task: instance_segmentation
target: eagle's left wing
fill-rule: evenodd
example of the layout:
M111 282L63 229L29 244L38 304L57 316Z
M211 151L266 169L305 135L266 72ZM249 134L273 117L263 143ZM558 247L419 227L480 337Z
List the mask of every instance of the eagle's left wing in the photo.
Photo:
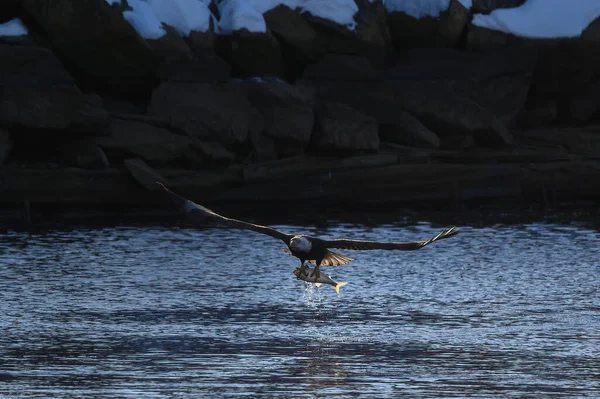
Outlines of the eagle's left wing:
M411 242L385 242L345 239L323 240L324 245L328 248L334 248L352 250L417 250L435 241L453 236L459 233L454 226L444 230L437 235L427 240Z

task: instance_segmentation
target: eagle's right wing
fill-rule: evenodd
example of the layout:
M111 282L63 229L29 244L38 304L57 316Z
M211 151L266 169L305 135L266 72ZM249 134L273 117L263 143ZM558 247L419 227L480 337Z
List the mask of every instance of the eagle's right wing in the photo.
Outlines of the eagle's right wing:
M225 217L203 206L193 202L179 195L174 193L168 189L161 183L157 183L179 210L187 216L200 221L209 221L235 228L251 230L277 238L289 243L292 236L279 231L270 227L251 223L231 218Z

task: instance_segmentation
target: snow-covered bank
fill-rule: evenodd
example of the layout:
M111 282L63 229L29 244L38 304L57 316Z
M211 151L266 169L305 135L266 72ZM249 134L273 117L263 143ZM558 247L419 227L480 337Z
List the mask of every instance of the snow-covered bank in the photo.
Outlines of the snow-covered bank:
M472 23L477 26L506 33L525 38L560 38L579 37L588 25L600 16L600 0L579 0L575 1L555 0L528 0L521 6L516 8L498 9L487 15L475 14Z
M173 27L183 36L189 35L191 31L206 32L209 28L210 18L214 21L216 34L230 34L236 30L246 29L251 32L264 33L267 29L263 14L282 4L301 13L307 12L316 17L326 19L346 27L352 31L357 26L354 17L358 10L355 0L224 0L217 4L221 18L218 22L208 8L210 0L129 0L128 4L133 9L124 11L125 17L142 37L149 39L157 39L165 34L162 24L167 24ZM521 7L497 9L488 15L478 14L473 15L472 23L477 26L526 38L551 38L578 37L581 33L592 21L600 16L600 2L596 0L579 0L575 3L562 0L527 0ZM388 13L401 12L418 19L426 17L438 18L440 14L449 8L450 0L382 0ZM472 0L458 0L467 10L472 8ZM120 0L105 0L110 4L117 4Z
M209 9L209 0L129 0L128 4L132 8L123 12L125 17L142 37L149 39L156 39L161 37L165 34L162 23L172 26L183 36L189 35L191 31L206 32L209 28L209 22L212 17L218 34L230 34L234 31L245 29L251 32L266 33L266 23L263 17L264 13L280 5L284 5L301 13L307 12L314 16L332 21L353 30L355 26L354 15L359 10L354 0L225 0L219 3L218 7L221 18L218 22ZM105 0L111 5L120 2L117 0Z

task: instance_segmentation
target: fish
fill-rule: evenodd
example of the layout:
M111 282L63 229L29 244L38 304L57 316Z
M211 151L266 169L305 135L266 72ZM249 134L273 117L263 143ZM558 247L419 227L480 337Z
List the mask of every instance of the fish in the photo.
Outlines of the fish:
M338 295L340 294L340 288L349 282L338 282L334 281L331 277L321 272L318 280L314 272L315 268L312 268L308 266L305 266L303 275L300 274L300 267L296 268L293 273L297 278L306 282L313 283L318 287L322 284L332 285Z

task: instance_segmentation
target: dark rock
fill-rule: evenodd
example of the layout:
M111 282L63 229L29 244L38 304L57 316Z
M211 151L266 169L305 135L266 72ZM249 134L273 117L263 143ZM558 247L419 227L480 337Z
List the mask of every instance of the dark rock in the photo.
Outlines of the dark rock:
M13 148L13 143L9 132L5 130L0 128L0 166L3 165Z
M357 41L367 45L363 54L376 66L384 66L394 53L393 47L387 20L387 14L382 0L355 0L358 7L358 11L354 16L356 23L356 35Z
M473 0L471 9L473 13L490 14L494 9L507 8L513 8L521 6L526 0Z
M212 165L220 166L230 164L234 162L236 155L232 152L223 147L221 144L214 142L206 142L198 140L193 142L193 148L197 150L202 156L203 160Z
M523 127L533 128L547 126L556 122L558 118L558 104L556 100L548 99L550 100L531 100L526 105L519 116L519 125Z
M194 144L197 139L172 133L168 130L140 122L113 119L109 129L110 136L96 139L97 144L107 151L117 152L121 155L133 154L140 157L148 162L161 164L174 163L184 163L190 165L201 163L201 158L195 150Z
M539 57L532 83L536 95L545 98L559 98L579 92L599 75L600 65L600 42L576 40L557 40L548 42L539 50Z
M103 134L110 121L110 117L104 106L103 100L97 93L87 93L83 95L84 106L78 110L71 123L71 129L79 132Z
M240 77L276 76L285 80L286 76L280 45L270 31L263 33L248 32L245 28L239 31L235 31L230 35L219 36L216 44L217 54L227 61L232 66L232 75Z
M512 135L502 122L486 109L471 99L451 91L441 91L436 88L427 90L422 87L416 87L413 91L405 90L401 106L417 117L426 126L439 134L450 135L460 134L469 132L474 133L475 143L494 147L512 143Z
M585 91L589 86L600 78L600 42L570 39L572 40L557 40L547 41L540 45L539 57L531 83L531 87L528 96L528 102L531 108L536 109L535 102L545 104L556 101L557 105L557 117L559 121L568 121L571 109L570 99Z
M323 55L326 50L326 46L318 40L318 34L315 28L304 18L297 12L284 5L280 5L268 11L263 15L268 28L277 38L282 50L282 54L286 68L292 76L298 76L304 68L307 63L315 61Z
M583 89L583 91L574 95L569 101L569 119L578 122L586 122L595 117L600 116L600 81L596 81Z
M174 59L166 60L158 67L157 76L163 80L175 82L200 83L209 83L224 82L228 80L231 67L223 60L219 57L214 55L205 55L203 56L195 56L190 59Z
M260 164L254 164L245 166L243 170L244 179L246 183L250 183L258 181L270 181L281 178L288 180L294 180L294 177L308 175L313 176L321 174L337 173L349 170L356 170L393 165L398 162L398 156L394 154L386 154L379 153L375 154L364 154L341 157L328 157L312 155L303 155Z
M109 114L134 114L141 115L145 114L146 110L146 106L144 105L127 101L120 98L110 97L105 96L103 99L103 103L105 108Z
M447 11L440 20L440 25L438 30L437 41L438 46L445 47L456 47L458 44L471 18L471 14L470 10L466 8L457 0L451 0Z
M184 38L188 44L193 53L198 56L202 56L207 54L214 55L215 38L214 25L215 22L212 16L209 19L209 29L205 32L193 31L192 30L188 36Z
M185 41L180 35L176 29L163 23L163 29L165 30L166 34L157 39L146 39L146 41L154 53L154 55L160 58L173 59L191 59L193 55L192 51Z
M147 44L124 18L120 6L111 7L106 1L90 0L22 0L21 8L30 24L35 24L47 37L56 53L64 60L70 70L77 72L77 77L97 90L106 89L126 95L145 90L152 84L155 73L155 64L152 51Z
M314 125L314 88L302 86L295 86L282 82L244 82L236 85L236 89L243 93L256 109L262 118L262 129L257 129L265 136L273 140L279 154L286 156L301 153L310 141ZM255 134L252 141L256 145L262 142ZM268 146L263 153L267 154L271 151Z
M316 63L309 65L304 72L303 76L303 80L311 81L332 80L357 80L362 81L377 80L381 79L380 74L375 71L366 57L353 55L327 54L322 60Z
M403 12L390 12L387 17L390 35L392 43L396 51L400 53L410 48L418 48L435 47L438 32L440 24L440 19L429 16L417 19Z
M516 132L521 141L531 146L545 148L563 148L571 154L576 154L595 157L600 156L600 126L596 125L588 125L580 127L554 127L531 129L523 129Z
M337 38L345 37L351 39L355 37L355 33L350 30L348 26L342 25L332 20L313 15L309 11L304 11L302 15L310 25L314 27L319 33L331 37L339 37Z
M474 25L470 23L467 28L466 48L475 51L490 51L515 45L521 45L525 40L514 35Z
M165 29L167 34L156 40L147 40L154 52L162 60L157 68L157 76L162 80L203 83L210 82L224 81L228 79L231 68L226 62L214 54L212 43L202 43L201 39L212 35L212 31L204 32L196 32L192 31L188 37L182 38L175 29L167 25Z
M325 103L320 106L317 113L315 134L313 140L314 148L318 151L373 151L377 150L379 146L378 127L377 121L373 118L365 115L353 108L343 104L335 103Z
M253 110L247 98L238 91L227 87L223 88L215 85L194 83L188 84L173 82L165 82L158 86L152 94L150 105L148 111L149 115L164 119L169 122L172 127L179 129L186 134L221 143L227 147L234 146L247 141Z
M426 127L416 118L407 112L403 111L398 111L395 123L384 124L380 126L380 131L379 136L382 141L411 146L420 147L436 148L440 146L440 140L438 136Z
M535 49L521 48L509 48L492 52L480 53L450 49L415 49L407 51L404 55L404 64L386 71L385 77L403 83L410 82L414 85L426 85L431 90L450 91L472 99L486 108L508 126L514 125L526 101L537 60L537 53Z
M254 162L259 163L271 161L279 159L279 154L276 142L275 140L262 134L261 132L251 134L250 138L253 149L254 150L253 157ZM304 150L304 147L301 147L302 151Z
M37 47L15 46L0 45L0 85L3 89L0 105L0 120L6 123L34 128L60 129L85 127L90 130L96 127L103 129L108 121L108 116L102 107L101 100L98 96L92 94L84 95L75 85L72 78L49 50Z
M321 95L324 100L332 100L347 104L368 115L376 118L379 124L394 123L399 109L405 110L418 118L425 126L438 134L443 142L444 136L468 133L474 133L476 142L483 145L494 146L509 144L512 140L512 136L505 126L492 114L486 109L472 100L456 92L450 88L444 88L437 85L428 86L427 84L415 82L386 82L376 83L346 82L331 85L322 91Z
M61 164L69 166L87 169L106 169L110 167L110 165L105 153L92 139L84 139L71 142L59 144L57 149L60 155Z
M448 136L444 137L443 141L441 143L441 148L448 150L462 150L471 147L475 144L473 134L459 134L461 135Z
M130 158L132 159L127 159L122 163L125 167L138 182L147 189L151 191L157 190L159 186L155 183L160 182L166 185L170 185L169 181L159 173L148 165L141 159L137 158Z
M593 21L586 27L582 33L581 37L582 38L580 39L593 41L600 42L600 17L598 18L597 18Z

